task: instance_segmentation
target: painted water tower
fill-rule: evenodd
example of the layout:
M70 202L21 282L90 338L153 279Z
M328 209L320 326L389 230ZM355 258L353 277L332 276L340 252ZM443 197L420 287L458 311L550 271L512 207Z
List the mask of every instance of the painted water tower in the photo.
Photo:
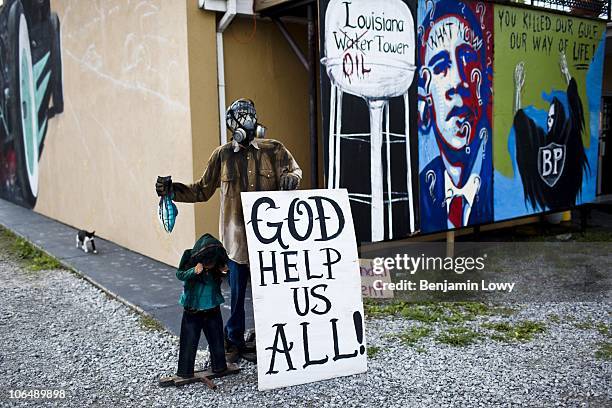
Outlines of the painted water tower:
M371 212L371 241L375 242L393 238L393 217L392 206L394 195L391 186L392 176L390 154L392 147L392 136L389 130L389 102L391 98L404 97L405 144L405 151L407 163L406 191L401 193L409 202L409 232L415 232L415 209L412 182L412 168L410 150L410 136L409 89L413 81L415 70L415 27L413 15L407 4L401 0L331 0L325 12L324 27L325 32L322 63L331 83L330 97L327 184L328 188L340 188L341 143L343 138L342 98L345 93L362 98L369 108L369 125L370 169L371 194L350 198L369 203ZM386 163L382 160L383 141L387 159ZM385 234L385 209L387 213L387 234Z

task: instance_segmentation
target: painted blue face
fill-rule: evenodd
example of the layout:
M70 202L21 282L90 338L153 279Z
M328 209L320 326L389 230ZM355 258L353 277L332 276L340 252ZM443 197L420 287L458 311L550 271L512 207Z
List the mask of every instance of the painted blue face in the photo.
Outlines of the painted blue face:
M555 121L556 114L555 109L555 105L553 104L552 103L549 109L547 120L547 129L549 133L551 131Z

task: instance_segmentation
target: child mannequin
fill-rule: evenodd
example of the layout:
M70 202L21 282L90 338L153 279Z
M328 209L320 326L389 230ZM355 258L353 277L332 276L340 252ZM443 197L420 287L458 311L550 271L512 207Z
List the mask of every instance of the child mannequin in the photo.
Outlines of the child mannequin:
M219 241L209 234L205 234L196 243L193 248L184 252L176 274L177 278L184 282L184 289L179 301L184 308L181 326L179 359L177 377L190 378L194 376L194 364L201 331L203 331L209 345L211 368L215 377L221 376L237 369L234 365L228 366L225 359L223 323L220 307L224 300L220 287L221 280L227 269L228 256L225 249Z

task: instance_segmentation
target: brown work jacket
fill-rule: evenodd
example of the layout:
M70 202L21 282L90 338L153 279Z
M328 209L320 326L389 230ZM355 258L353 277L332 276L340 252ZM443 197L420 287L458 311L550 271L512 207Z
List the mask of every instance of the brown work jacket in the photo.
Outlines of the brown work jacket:
M174 200L178 202L199 202L208 201L212 196L217 188L220 188L221 199L219 225L219 232L222 242L228 253L229 258L238 263L248 264L248 251L240 192L279 190L281 175L288 173L293 174L301 180L302 172L299 166L291 154L281 142L271 139L256 139L246 148L235 142L230 142L215 149L208 161L206 168L202 177L194 183L189 185L173 182Z

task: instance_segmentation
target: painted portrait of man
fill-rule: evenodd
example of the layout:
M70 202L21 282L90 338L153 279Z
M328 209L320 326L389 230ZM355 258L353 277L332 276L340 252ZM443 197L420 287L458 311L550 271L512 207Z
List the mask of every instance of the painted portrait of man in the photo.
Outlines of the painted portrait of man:
M491 22L492 10L484 2L423 1L422 18L418 31L419 39L419 117L420 175L421 231L427 233L489 222L493 220L492 157L492 137L491 124L492 102L492 37Z

